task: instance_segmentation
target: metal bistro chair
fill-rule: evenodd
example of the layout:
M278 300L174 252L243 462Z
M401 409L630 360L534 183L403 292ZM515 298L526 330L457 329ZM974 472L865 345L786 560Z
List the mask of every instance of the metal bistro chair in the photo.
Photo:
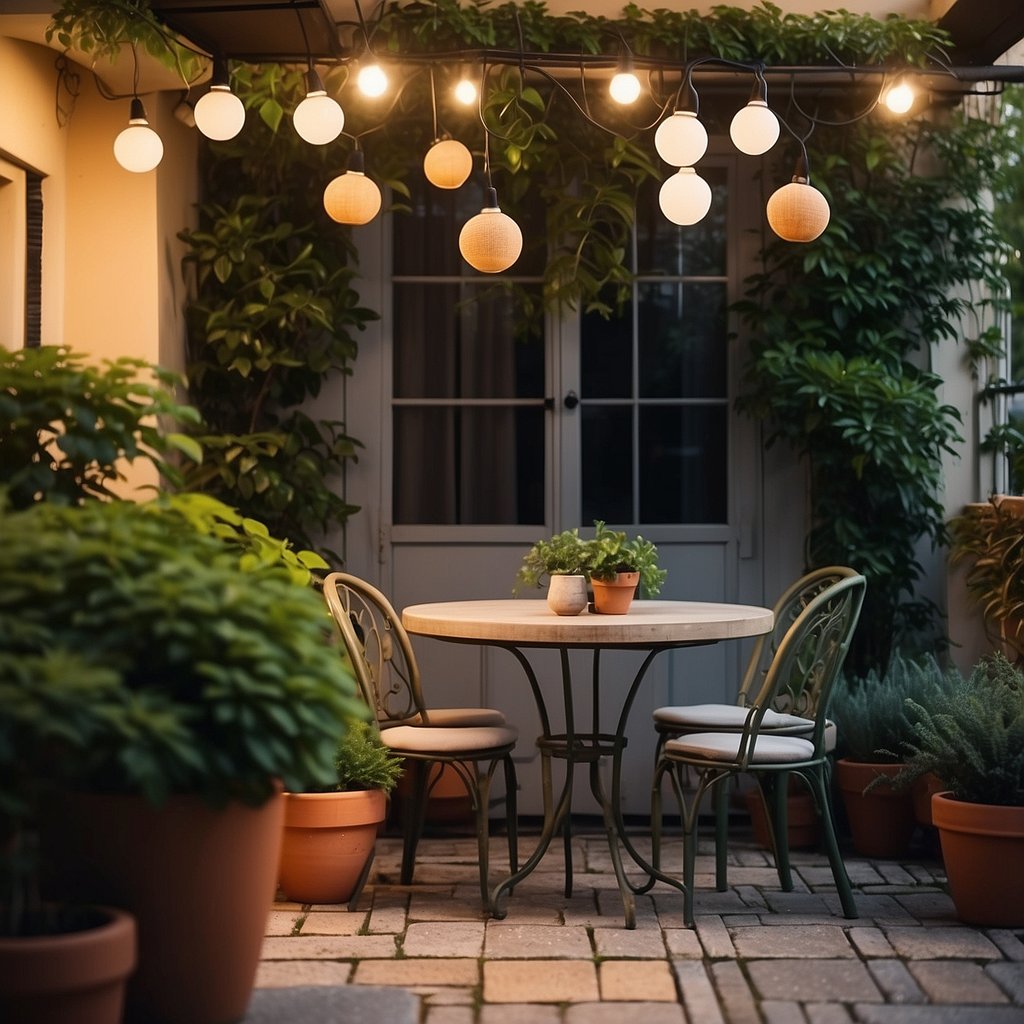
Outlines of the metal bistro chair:
M845 659L864 599L865 577L856 574L834 584L810 600L782 639L758 692L753 696L740 731L708 730L665 741L654 777L658 790L665 774L669 774L683 821L684 925L693 925L693 891L699 806L707 789L724 787L730 778L741 773L753 773L769 806L769 798L775 796L775 814L768 817L772 831L786 828L785 796L790 773L800 776L809 787L819 813L828 856L845 917L858 917L849 879L837 845L830 799L824 713L815 718L811 736L783 735L761 728L779 695L797 679L802 681L801 690L810 690L823 713L826 709L830 692ZM784 831L772 836L783 889L792 889ZM699 780L688 808L683 796L683 773L693 769Z
M773 608L774 623L772 632L757 637L734 704L717 703L661 707L652 713L658 736L655 755L656 765L667 739L705 731L742 731L751 702L762 683L783 638L810 600L839 581L857 576L856 570L843 566L829 566L813 570L792 583L777 600ZM812 736L818 712L818 693L803 685L805 681L798 676L785 684L761 723L762 734ZM728 888L726 867L729 787L721 786L715 790L716 850L716 886L720 892ZM652 795L653 864L658 865L660 856L660 791L656 785ZM826 721L825 740L827 752L833 751L836 743L836 726ZM775 827L775 837L785 837L786 832Z
M480 868L480 891L484 907L489 909L488 868L488 812L491 781L499 764L504 767L508 845L512 874L518 869L516 772L511 755L519 734L499 710L484 708L462 708L428 709L422 695L420 675L411 642L395 610L383 593L367 582L346 573L332 572L323 580L323 592L330 611L341 632L362 693L373 710L385 745L413 766L413 792L407 806L403 828L402 884L412 884L417 846L423 827L429 790L428 777L432 764L450 764L466 785L475 814Z

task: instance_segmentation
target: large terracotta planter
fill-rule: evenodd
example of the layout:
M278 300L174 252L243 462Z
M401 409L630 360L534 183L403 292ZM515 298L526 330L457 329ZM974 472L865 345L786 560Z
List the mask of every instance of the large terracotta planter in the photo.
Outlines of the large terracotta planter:
M216 810L197 797L174 796L158 807L134 797L83 794L62 802L48 838L48 861L58 863L54 889L131 910L138 922L139 966L128 987L126 1020L148 1024L227 1024L244 1017L258 967L268 911L274 899L284 811L284 795L277 795L258 808L234 802Z
M1024 927L1024 807L977 804L954 799L948 791L932 796L932 819L939 833L950 892L958 917L966 923L988 927L1015 928Z
M639 580L639 572L620 572L611 580L591 579L594 596L594 612L605 614L626 614L632 602Z
M136 930L134 918L126 912L108 907L95 907L89 912L96 917L91 927L61 934L24 937L0 937L0 1020L7 1024L121 1024L124 1007L126 982L136 963Z
M812 795L804 788L790 790L787 799L787 828L789 849L812 849L817 846L819 838L819 821ZM772 849L769 827L763 804L757 788L746 791L744 799L750 817L755 842L762 848L768 850Z
M851 831L854 849L863 856L885 858L898 858L908 855L916 823L912 797L909 791L897 792L887 783L876 786L865 794L865 790L877 776L893 777L902 769L902 765L859 762L843 758L836 761L836 781L842 795Z
M303 903L343 903L351 897L374 847L378 830L386 815L386 797L382 790L301 794L286 793L284 830L279 875L280 888L288 899Z

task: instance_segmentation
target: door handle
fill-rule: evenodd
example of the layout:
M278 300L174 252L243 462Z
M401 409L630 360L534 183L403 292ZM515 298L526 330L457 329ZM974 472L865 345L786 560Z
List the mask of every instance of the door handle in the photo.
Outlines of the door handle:
M569 410L572 410L578 406L580 401L578 396L575 391L571 390L566 393L563 401L564 407Z

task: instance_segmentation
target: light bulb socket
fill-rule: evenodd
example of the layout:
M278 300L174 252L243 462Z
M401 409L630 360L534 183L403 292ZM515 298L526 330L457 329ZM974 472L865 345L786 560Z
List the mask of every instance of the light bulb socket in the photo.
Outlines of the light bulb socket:
M492 187L487 187L485 190L485 208L497 210L499 209L498 204L496 188Z
M307 91L307 95L314 93L326 93L325 87L321 78L317 71L311 66L305 75Z
M354 149L349 155L346 168L348 172L365 173L365 163L364 152L360 149Z
M145 109L140 98L136 96L132 98L130 105L130 114L129 121L134 122L139 121L148 124Z
M211 79L211 88L221 88L230 89L230 78L227 61L221 54L214 57L212 74Z

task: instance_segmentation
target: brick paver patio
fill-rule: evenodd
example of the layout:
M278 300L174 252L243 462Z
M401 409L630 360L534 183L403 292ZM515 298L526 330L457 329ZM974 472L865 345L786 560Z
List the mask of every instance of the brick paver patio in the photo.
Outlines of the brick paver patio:
M941 862L926 854L903 863L846 857L862 917L854 921L842 919L827 863L821 854L793 853L796 890L782 893L769 857L739 832L732 842L730 891L715 893L710 845L698 859L697 928L681 928L681 897L665 885L638 899L637 929L623 929L620 901L603 836L585 834L574 838L574 894L565 898L560 843L508 900L505 920L489 920L480 910L474 839L424 839L413 887L398 886L399 840L380 839L374 875L357 908L276 903L270 914L257 987L324 986L397 986L419 998L421 1024L618 1024L635 1020L660 1024L1024 1024L1024 930L977 929L958 923L944 888ZM668 842L663 863L679 864L678 839ZM504 841L494 839L491 865L501 870Z

